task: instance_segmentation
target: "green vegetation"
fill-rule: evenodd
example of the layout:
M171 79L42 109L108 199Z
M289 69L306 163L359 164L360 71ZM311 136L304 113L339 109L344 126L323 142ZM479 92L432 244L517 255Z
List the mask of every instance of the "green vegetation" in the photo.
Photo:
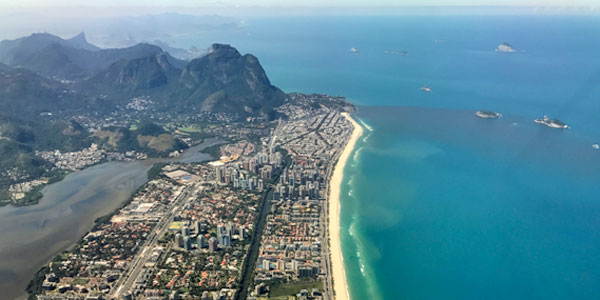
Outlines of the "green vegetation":
M209 154L213 159L219 159L221 155L220 153L220 149L223 144L221 143L220 143L208 147L200 151L203 153Z
M39 201L43 196L42 192L41 191L45 185L41 185L34 188L30 191L26 193L25 194L24 198L18 200L13 202L13 205L18 206L24 206L31 205L39 203Z
M12 176L0 176L0 187L7 187L11 184L17 182L18 178L36 178L42 176L49 165L42 159L36 156L35 155L31 146L10 139L4 138L0 140L0 170L7 171L15 169L19 169L19 173ZM18 177L17 180L9 178L11 177Z
M4 188L0 188L0 207L3 206L10 204L11 201L8 194L8 190Z
M155 179L159 176L162 169L168 163L164 162L154 163L153 166L148 170L147 177L148 181L154 180Z
M78 284L80 285L84 285L88 283L89 281L88 279L84 278L76 278L73 280L73 284L78 285Z
M291 283L276 284L271 286L270 294L270 298L273 298L286 296L295 295L304 289L308 290L309 292L314 288L318 289L323 292L323 281L305 280Z
M104 147L112 151L122 152L131 151L143 152L152 157L165 157L171 152L185 149L189 146L182 141L169 134L164 128L157 124L146 121L136 125L136 130L132 130L122 127L108 127L95 133L96 141Z
M202 131L202 129L198 127L197 126L192 124L193 125L189 125L182 127L178 128L179 131L184 132L189 134L190 133L198 133Z
M80 150L91 143L86 130L79 124L73 121L44 121L34 122L19 120L9 117L0 115L0 170L8 172L9 176L0 176L0 200L8 199L7 190L9 185L43 177L50 177L52 182L62 179L65 175L55 171L48 172L53 166L41 158L35 155L35 150L51 150L58 149L64 152ZM18 201L14 205L28 205L37 203L41 197L42 186L26 194L25 198ZM0 204L8 204L3 202Z
M22 43L5 43L0 46L0 62L6 62L12 66L3 65L1 69L6 76L0 79L0 99L7 100L0 104L0 110L9 115L18 115L30 120L38 119L41 113L51 113L67 116L88 111L105 115L124 107L133 98L142 94L151 98L154 103L154 108L162 112L177 114L195 114L199 111L233 113L271 118L276 116L273 108L282 104L286 96L281 90L272 85L257 58L249 54L243 56L234 48L228 45L215 44L210 54L188 61L177 60L157 46L146 44L139 44L126 48L96 50L82 49L58 37L47 34L37 34L22 38ZM77 85L73 86L49 79L54 76L77 81Z
M37 271L32 280L29 282L27 288L26 286L26 291L27 291L29 295L28 300L32 300L36 299L36 295L41 294L43 281L45 280L45 275L49 273L50 270L48 266L43 267Z

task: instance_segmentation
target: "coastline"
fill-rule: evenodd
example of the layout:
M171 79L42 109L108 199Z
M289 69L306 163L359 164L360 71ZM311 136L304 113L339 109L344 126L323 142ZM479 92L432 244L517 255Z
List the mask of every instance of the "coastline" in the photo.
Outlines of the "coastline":
M340 190L343 178L344 169L348 159L354 148L357 141L363 133L363 129L349 114L344 112L342 115L351 122L354 128L350 137L346 145L337 162L330 180L329 202L328 227L331 261L331 265L333 281L333 288L336 300L349 300L349 293L347 285L345 270L341 248L340 233Z

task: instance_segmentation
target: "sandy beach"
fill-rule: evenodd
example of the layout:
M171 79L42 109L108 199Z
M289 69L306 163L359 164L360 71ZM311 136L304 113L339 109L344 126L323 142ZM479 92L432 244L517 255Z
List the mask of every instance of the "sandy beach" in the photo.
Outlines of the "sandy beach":
M335 296L335 300L348 300L349 296L341 248L340 235L340 188L343 178L344 169L346 162L354 148L355 143L359 139L363 132L363 128L346 113L341 113L353 124L354 129L350 138L338 160L331 178L330 185L329 204L329 225L328 227L330 242L331 265Z

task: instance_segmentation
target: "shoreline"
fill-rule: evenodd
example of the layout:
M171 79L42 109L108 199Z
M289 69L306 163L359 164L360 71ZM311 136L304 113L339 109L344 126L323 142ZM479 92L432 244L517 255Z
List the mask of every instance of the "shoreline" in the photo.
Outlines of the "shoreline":
M340 233L340 193L345 167L348 159L354 148L357 141L363 134L363 128L345 111L342 115L351 122L354 128L348 141L343 151L339 157L330 180L330 188L328 202L329 211L328 218L328 231L330 248L331 264L333 283L333 289L335 293L334 299L339 300L350 300L341 246Z

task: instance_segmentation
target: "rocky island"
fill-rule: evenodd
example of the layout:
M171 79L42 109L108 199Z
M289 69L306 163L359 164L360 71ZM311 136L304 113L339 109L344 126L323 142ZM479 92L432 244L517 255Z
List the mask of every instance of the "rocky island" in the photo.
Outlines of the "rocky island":
M501 44L496 48L497 53L498 52L506 52L511 53L516 51L511 45L505 42Z
M545 117L539 119L535 119L534 122L540 124L553 128L563 129L567 129L570 127L558 119L550 119L546 116L543 116Z
M501 117L503 116L499 113L490 111L477 111L475 114L477 117L485 119L496 119Z

